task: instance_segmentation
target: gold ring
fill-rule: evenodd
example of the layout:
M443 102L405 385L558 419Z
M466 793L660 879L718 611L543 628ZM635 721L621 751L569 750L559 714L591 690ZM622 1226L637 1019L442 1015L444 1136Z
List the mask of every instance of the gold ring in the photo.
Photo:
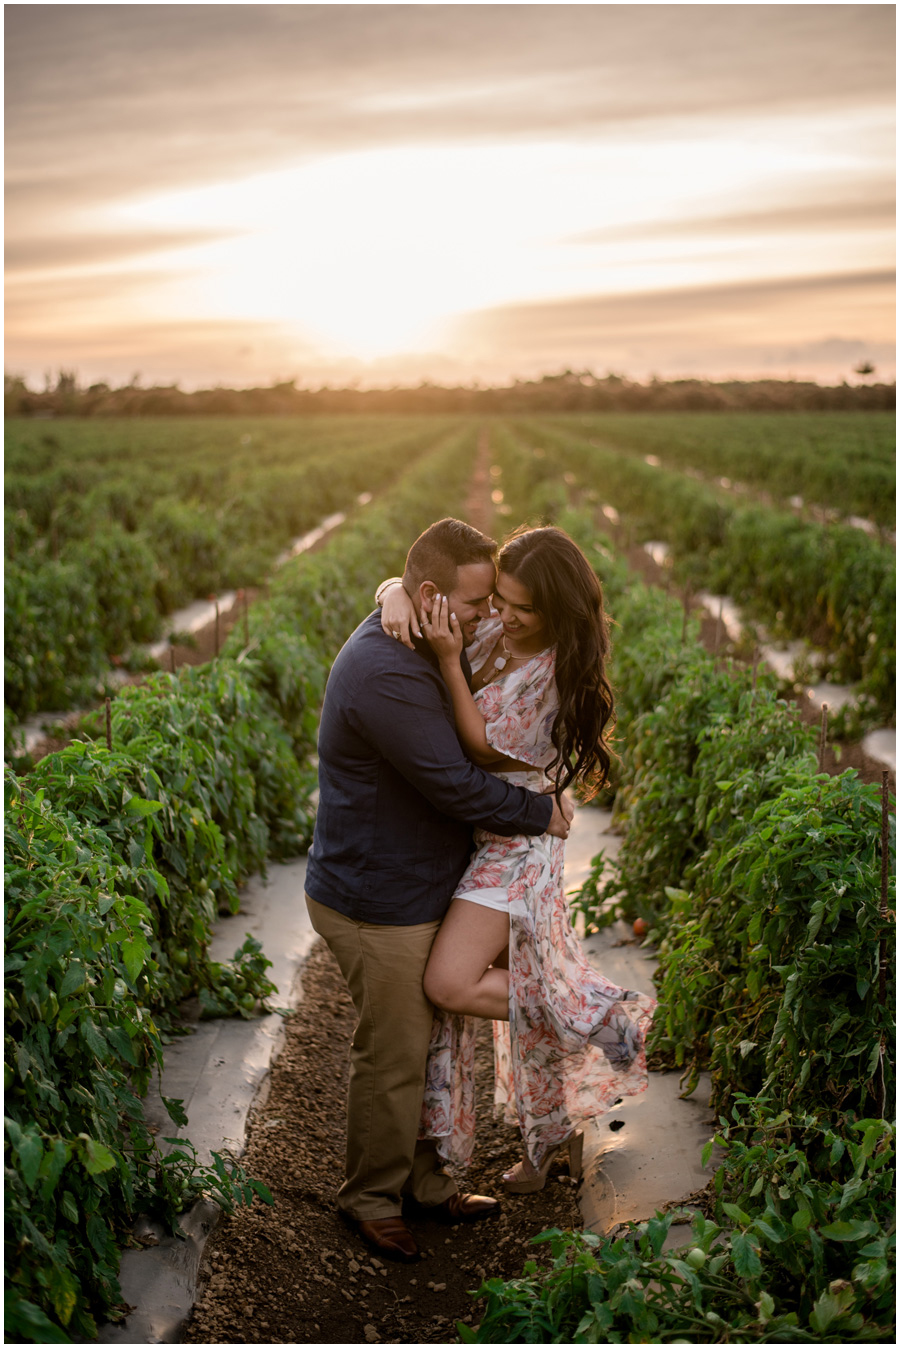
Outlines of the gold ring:
M399 631L395 630L392 630L392 635L394 639L399 639L400 635Z

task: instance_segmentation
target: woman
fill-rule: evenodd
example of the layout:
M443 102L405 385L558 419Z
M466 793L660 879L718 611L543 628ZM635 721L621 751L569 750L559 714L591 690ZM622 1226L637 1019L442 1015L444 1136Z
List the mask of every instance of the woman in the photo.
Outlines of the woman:
M444 1157L465 1164L474 1144L474 1015L493 1019L497 1073L495 1098L508 1122L520 1124L526 1155L503 1179L511 1193L542 1189L554 1155L568 1144L571 1174L580 1174L581 1136L575 1125L605 1112L622 1097L647 1088L643 1035L656 1005L651 998L614 986L587 963L572 927L563 890L564 842L549 836L505 838L476 829L476 849L438 933L425 974L425 992L438 1008L429 1059L421 1135L439 1137ZM452 700L459 738L473 761L521 785L560 792L577 780L588 795L606 782L611 759L604 734L612 719L613 697L604 671L609 641L599 581L582 552L562 530L551 527L520 530L501 548L492 616L482 622L467 654L473 673L471 689L461 668L462 632L442 596L422 619L426 637L437 654ZM391 632L416 619L410 600L399 585L385 595L382 623Z

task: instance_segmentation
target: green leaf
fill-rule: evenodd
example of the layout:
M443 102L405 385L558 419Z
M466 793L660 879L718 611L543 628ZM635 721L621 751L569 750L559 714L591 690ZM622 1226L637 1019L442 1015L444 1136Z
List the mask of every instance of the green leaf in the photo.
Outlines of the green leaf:
M738 1206L735 1203L725 1202L722 1205L723 1211L734 1221L743 1227L749 1227L752 1223L754 1219Z
M72 960L69 965L59 989L58 996L61 999L80 989L85 981L85 970L83 964L76 960Z
M135 981L150 953L149 944L142 934L138 934L133 939L121 941L122 956L126 971L131 983Z
M102 1258L107 1254L111 1235L107 1222L97 1214L93 1214L88 1218L87 1227L88 1238L97 1254Z
M106 1145L88 1137L84 1144L84 1154L83 1163L88 1173L94 1175L110 1170L116 1166L116 1159L114 1154Z
M819 1334L827 1333L834 1320L840 1316L846 1308L845 1298L840 1295L836 1295L829 1291L825 1291L818 1298L809 1318L809 1323L813 1330Z
M65 1190L61 1193L60 1200L60 1206L66 1218L75 1225L79 1225L81 1215L73 1194L69 1190Z
M169 1116L177 1126L185 1126L188 1122L188 1116L183 1107L183 1099L179 1098L172 1098L161 1096L162 1102L166 1109Z
M754 1222L754 1230L757 1231L773 1244L781 1244L786 1237L788 1233L786 1226L784 1229L784 1234L776 1229L774 1222L781 1224L780 1220L770 1209L768 1214L772 1217L772 1221L767 1221L765 1218L757 1217Z
M16 1149L23 1178L28 1188L33 1189L37 1179L39 1170L44 1153L43 1145L40 1136L29 1130L24 1133Z
M819 1228L821 1234L830 1239L845 1242L851 1242L863 1239L878 1232L878 1225L873 1221L843 1221L839 1220Z
M48 1271L48 1279L54 1310L62 1323L67 1326L77 1303L78 1285L75 1279L68 1269L55 1265L51 1265Z
M136 796L132 796L125 806L124 813L145 817L161 810L163 806L159 801L149 800Z
M880 1042L875 1042L872 1047L866 1069L866 1074L869 1078L873 1076L878 1066L881 1053L881 1047Z
M68 1344L72 1342L60 1327L52 1322L40 1308L31 1302L21 1298L17 1291L10 1289L5 1294L4 1319L7 1342L25 1342L47 1344Z
M32 1060L30 1055L24 1045L18 1044L15 1050L16 1064L19 1077L24 1083L31 1068Z
M101 1062L106 1060L109 1056L109 1049L106 1039L98 1030L90 1017L84 1016L79 1023L79 1033L90 1052Z
M42 1160L39 1175L42 1185L42 1198L46 1201L53 1193L66 1165L71 1146L62 1139L57 1137L46 1151Z
M761 1263L756 1248L748 1236L740 1233L732 1234L731 1243L732 1257L735 1269L740 1277L751 1278L758 1276L761 1271Z
M762 1292L757 1306L759 1319L762 1324L766 1324L773 1317L775 1309L775 1303L773 1298L768 1292Z

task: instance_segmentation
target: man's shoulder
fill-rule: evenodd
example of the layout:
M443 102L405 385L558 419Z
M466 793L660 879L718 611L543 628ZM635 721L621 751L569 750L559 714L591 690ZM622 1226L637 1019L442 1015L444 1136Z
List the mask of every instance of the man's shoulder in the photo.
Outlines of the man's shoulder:
M390 640L382 629L380 610L376 610L364 619L350 636L335 661L334 669L346 674L353 673L367 678L377 674L394 674L415 680L440 681L439 671L423 656L397 641Z

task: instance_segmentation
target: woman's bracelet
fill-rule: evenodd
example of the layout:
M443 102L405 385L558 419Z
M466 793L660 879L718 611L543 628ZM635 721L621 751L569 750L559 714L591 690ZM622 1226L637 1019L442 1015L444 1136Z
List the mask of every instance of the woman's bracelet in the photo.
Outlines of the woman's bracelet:
M375 602L377 606L382 606L387 589L396 584L403 584L402 577L392 577L380 583L375 593Z

